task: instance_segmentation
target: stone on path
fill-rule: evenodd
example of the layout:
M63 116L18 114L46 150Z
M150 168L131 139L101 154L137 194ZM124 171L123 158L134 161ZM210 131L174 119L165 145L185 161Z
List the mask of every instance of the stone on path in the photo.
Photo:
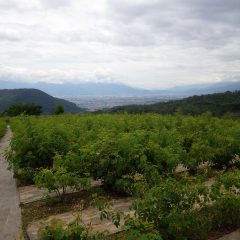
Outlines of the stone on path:
M236 230L238 231L233 232L222 237L216 240L240 240L240 229Z
M48 195L52 197L57 195L55 194L57 193L53 192L49 193L47 189L40 189L35 186L35 185L31 185L29 186L19 187L20 201L21 204L25 204L37 201L42 199ZM101 181L97 180L98 181L91 180L91 187L94 187L101 186ZM67 189L67 193L78 192L74 190L70 189Z
M116 228L114 224L110 221L106 220L101 221L100 218L100 213L98 209L90 207L82 211L81 212L81 219L84 225L89 225L91 222L92 231L95 232L103 232L107 230L108 234L113 234L121 231L121 226L123 225L124 221L122 218L120 228ZM36 240L37 238L38 232L40 228L42 228L47 225L54 219L60 220L64 222L65 226L66 225L70 223L76 219L76 215L71 212L67 212L69 213L65 213L57 215L56 215L34 222L30 224L29 225L27 229L27 233L30 240ZM126 198L124 199L120 199L111 201L112 205L112 210L116 211L120 211L124 213L125 215L129 214L133 217L134 212L129 210L130 207L134 199L130 198Z
M10 139L12 134L10 129L8 128L5 135L0 142L0 239L7 240L16 240L20 239L21 227L21 214L19 206L19 194L16 187L16 183L11 172L7 169L8 165L4 156L5 151L9 146Z

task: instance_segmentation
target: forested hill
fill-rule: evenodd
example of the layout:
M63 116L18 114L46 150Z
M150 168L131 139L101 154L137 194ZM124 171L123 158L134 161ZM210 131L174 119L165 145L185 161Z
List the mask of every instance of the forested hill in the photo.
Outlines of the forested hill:
M183 114L187 114L196 115L201 114L205 112L212 112L213 115L220 116L225 114L229 112L235 115L240 116L240 91L231 92L227 91L229 92L195 96L189 97L181 100L177 100L166 102L162 102L149 105L132 105L114 107L105 111L112 113L121 112L136 113L153 112L163 114L173 114L178 112Z
M53 97L40 90L36 89L0 89L0 112L2 112L7 109L7 108L13 104L18 103L34 103L42 106L43 108L43 113L47 114L48 113L49 113L55 108L59 105L63 105L64 107L64 111L67 113L79 113L84 111L85 110L78 107L74 103L61 99Z

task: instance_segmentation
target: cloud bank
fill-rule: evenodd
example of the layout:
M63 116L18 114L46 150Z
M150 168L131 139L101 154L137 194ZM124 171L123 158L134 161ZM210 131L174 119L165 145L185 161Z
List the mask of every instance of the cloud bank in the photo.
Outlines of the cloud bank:
M134 0L95 0L91 1L83 0L21 0L0 0L0 78L11 78L18 80L55 82L100 81L115 81L138 87L153 88L162 88L176 85L218 81L236 79L240 74L240 0Z

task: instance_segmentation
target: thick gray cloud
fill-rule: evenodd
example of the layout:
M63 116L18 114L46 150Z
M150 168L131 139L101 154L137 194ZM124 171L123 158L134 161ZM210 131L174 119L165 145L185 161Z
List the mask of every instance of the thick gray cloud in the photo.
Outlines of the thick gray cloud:
M240 0L144 0L92 0L50 0L0 0L0 76L10 76L19 79L54 81L105 81L118 81L135 86L151 88L171 86L181 84L228 80L240 75Z
M224 0L202 0L191 0L154 1L140 1L140 3L135 3L138 1L126 1L108 0L108 4L111 16L117 23L127 25L129 29L131 25L134 32L136 22L146 27L144 28L152 30L145 33L148 34L150 33L152 38L156 40L156 44L162 41L170 42L178 40L188 45L190 41L195 46L205 47L207 48L216 46L226 44L237 36L239 40L240 32L239 24L240 25L240 0L232 0L228 1ZM128 42L131 43L131 37Z

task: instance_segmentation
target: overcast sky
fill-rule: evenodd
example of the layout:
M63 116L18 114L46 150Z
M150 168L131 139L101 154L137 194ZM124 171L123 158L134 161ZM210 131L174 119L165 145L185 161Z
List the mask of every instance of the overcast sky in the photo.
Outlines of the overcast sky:
M20 0L0 0L0 78L30 81L63 82L94 81L121 82L133 86L148 88L164 88L177 85L220 81L225 80L240 80L240 0Z

